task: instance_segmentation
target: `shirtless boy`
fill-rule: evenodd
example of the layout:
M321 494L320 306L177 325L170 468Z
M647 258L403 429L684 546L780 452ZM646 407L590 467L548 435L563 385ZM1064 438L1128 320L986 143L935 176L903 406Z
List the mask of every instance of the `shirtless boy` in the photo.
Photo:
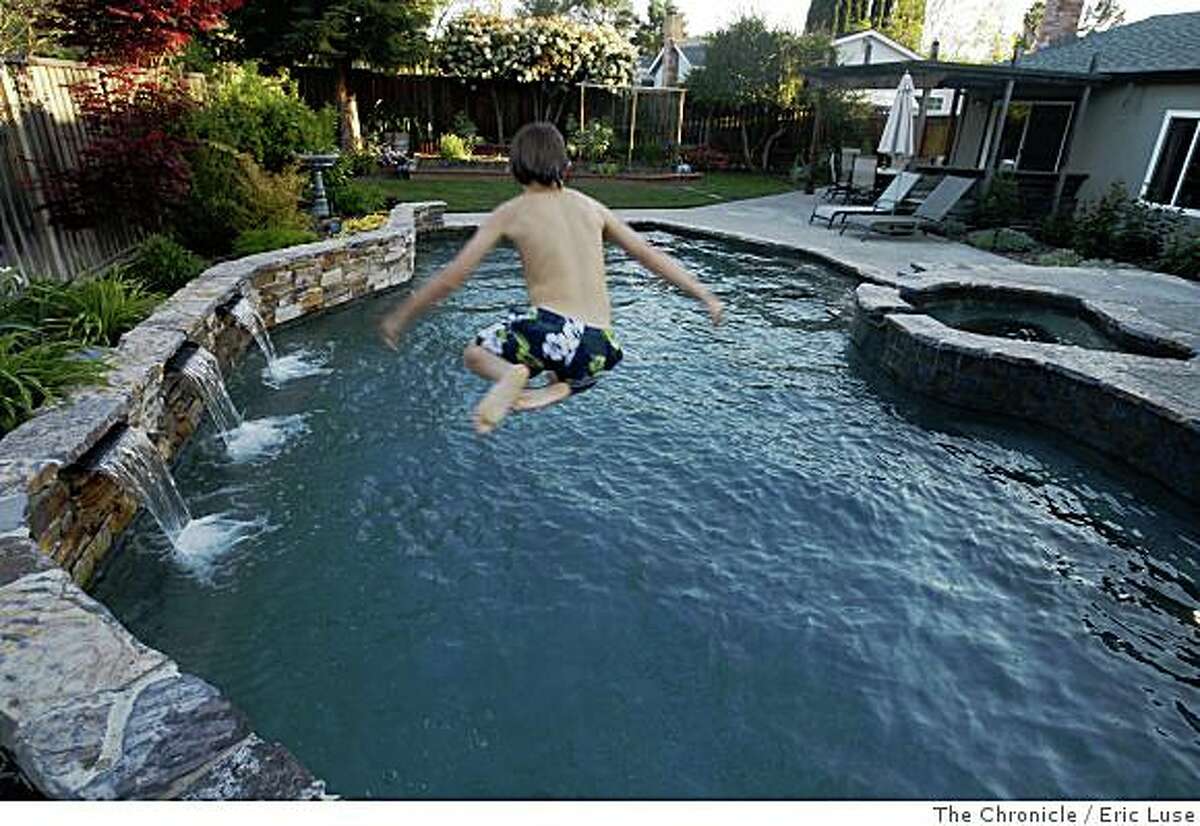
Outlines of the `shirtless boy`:
M519 130L511 144L511 170L525 191L495 209L451 262L383 319L380 331L393 350L402 331L422 313L461 287L483 258L505 236L515 244L521 256L531 308L482 331L463 353L467 368L494 383L473 412L476 430L482 434L492 431L511 410L534 410L549 406L594 385L600 373L613 369L623 356L612 330L611 308L606 286L603 240L614 241L648 269L705 303L714 326L720 322L724 305L673 259L656 249L599 202L562 184L569 163L561 133L550 123L532 123ZM543 388L526 389L529 378L544 371L550 372L553 381Z

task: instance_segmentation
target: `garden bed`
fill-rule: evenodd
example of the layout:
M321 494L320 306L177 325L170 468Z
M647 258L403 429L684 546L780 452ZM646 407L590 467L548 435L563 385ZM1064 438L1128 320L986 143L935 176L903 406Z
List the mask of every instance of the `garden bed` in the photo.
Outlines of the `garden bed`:
M500 167L482 166L428 166L422 159L412 177L430 180L451 180L477 178L507 178L511 176L506 164ZM605 174L583 170L571 170L568 176L568 180L586 179L591 180L611 180L645 182L689 182L704 179L703 173L647 172L621 172L613 174Z

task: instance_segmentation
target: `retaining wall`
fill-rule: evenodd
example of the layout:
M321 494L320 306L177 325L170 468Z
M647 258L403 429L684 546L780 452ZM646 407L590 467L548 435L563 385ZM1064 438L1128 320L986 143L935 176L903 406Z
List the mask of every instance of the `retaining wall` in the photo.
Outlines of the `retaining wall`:
M143 429L168 462L195 432L204 410L197 391L169 365L182 346L201 345L214 353L225 370L240 357L252 339L228 313L235 302L249 297L270 327L405 283L413 276L417 232L441 226L444 203L434 202L397 206L383 229L218 263L180 290L120 342L110 356L112 367L105 386L83 390L42 412L0 440L0 614L4 643L0 648L0 747L14 754L23 771L45 795L58 798L189 797L309 798L321 796L325 789L281 745L264 743L213 686L180 671L171 659L138 643L107 611L82 591L135 514L139 503L108 478L91 470L92 460L111 437L129 425Z

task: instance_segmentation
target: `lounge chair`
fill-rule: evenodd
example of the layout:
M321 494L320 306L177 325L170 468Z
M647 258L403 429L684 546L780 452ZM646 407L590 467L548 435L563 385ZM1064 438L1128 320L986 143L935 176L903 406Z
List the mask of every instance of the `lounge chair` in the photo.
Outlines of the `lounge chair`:
M921 178L920 174L911 172L899 172L875 202L870 205L845 205L815 204L810 219L810 224L819 219L825 221L830 229L836 221L852 214L894 213Z
M932 228L940 225L965 194L975 185L976 179L946 175L920 204L912 215L847 215L841 223L841 234L853 226L864 230L863 241L873 233L909 236L919 231L927 232Z

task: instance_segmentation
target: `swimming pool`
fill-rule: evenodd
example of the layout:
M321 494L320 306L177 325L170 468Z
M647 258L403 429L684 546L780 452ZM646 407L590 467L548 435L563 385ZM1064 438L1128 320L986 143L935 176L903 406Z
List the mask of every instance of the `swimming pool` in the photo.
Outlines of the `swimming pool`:
M263 521L265 528L224 554L186 565L172 558L152 522L140 517L94 590L138 636L226 691L265 737L280 739L336 792L351 797L704 797L1187 797L1194 794L1200 750L1200 641L1195 623L1200 532L1188 510L1155 487L1043 434L929 405L892 390L847 355L851 281L819 265L705 240L652 233L728 302L728 323L714 332L700 307L611 255L614 310L626 360L594 390L543 413L513 416L492 439L475 438L467 417L485 385L459 366L465 340L523 298L514 252L498 250L469 285L404 339L400 356L379 346L373 326L395 299L364 301L275 334L280 351L328 349L328 372L269 390L261 382L262 358L251 354L228 384L249 419L302 415L305 429L276 454L234 463L208 424L177 465L176 476L193 512ZM418 279L453 255L458 238L421 240Z

